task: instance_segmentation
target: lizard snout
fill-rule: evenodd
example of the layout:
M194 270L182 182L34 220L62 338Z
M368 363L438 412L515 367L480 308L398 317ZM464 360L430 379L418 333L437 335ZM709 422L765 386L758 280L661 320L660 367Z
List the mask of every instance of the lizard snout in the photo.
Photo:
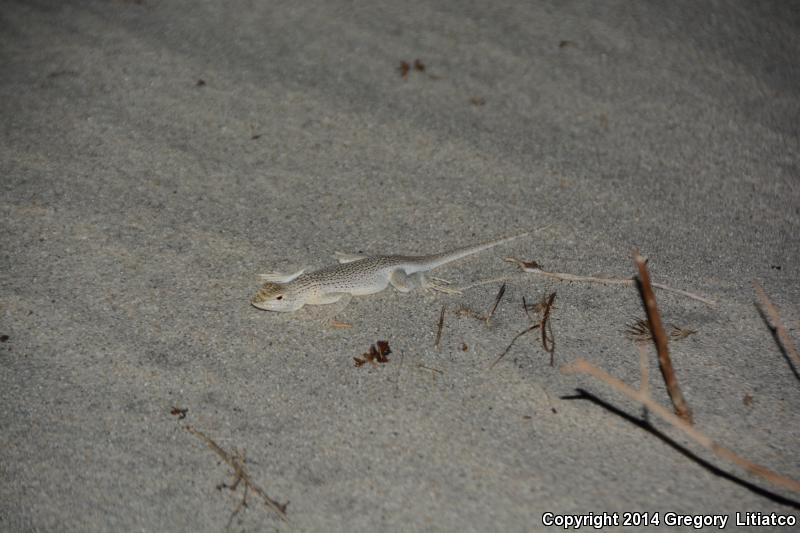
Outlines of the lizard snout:
M269 282L264 284L260 290L255 294L251 300L251 304L255 307L262 310L284 312L288 312L296 310L302 307L302 302L298 303L295 298L292 298L284 285Z

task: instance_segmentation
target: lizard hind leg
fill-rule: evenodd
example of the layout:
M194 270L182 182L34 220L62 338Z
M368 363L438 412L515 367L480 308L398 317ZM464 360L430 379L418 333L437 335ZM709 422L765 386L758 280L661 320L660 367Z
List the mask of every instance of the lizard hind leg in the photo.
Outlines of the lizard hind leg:
M446 286L447 282L438 278L429 277L423 272L418 272L410 275L401 270L396 270L389 276L389 283L399 291L405 293L417 288L451 294L461 294L461 291Z
M335 252L334 256L338 261L340 263L348 263L363 259L367 257L366 255L354 254L350 254L342 252Z

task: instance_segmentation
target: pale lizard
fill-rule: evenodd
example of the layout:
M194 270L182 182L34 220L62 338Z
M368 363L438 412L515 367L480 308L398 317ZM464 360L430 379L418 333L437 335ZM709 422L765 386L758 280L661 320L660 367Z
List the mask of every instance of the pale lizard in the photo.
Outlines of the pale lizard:
M390 284L401 292L408 292L416 288L430 289L453 293L460 292L440 284L448 282L427 276L427 272L440 266L528 234L528 232L456 249L448 252L421 256L387 255L368 256L339 253L335 255L340 263L305 274L305 268L291 274L273 272L259 276L266 282L251 300L252 305L263 310L286 312L296 311L307 304L317 305L333 303L348 295L357 296L373 294L386 289Z

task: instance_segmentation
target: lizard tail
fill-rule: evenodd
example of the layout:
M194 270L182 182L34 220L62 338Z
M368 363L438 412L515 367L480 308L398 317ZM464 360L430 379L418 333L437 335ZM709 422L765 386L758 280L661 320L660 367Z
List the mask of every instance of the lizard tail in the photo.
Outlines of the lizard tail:
M456 249L446 252L430 255L420 259L420 268L414 269L414 271L407 271L407 275L419 271L427 271L443 265L480 252L504 243L529 235L530 232L524 232L518 234Z

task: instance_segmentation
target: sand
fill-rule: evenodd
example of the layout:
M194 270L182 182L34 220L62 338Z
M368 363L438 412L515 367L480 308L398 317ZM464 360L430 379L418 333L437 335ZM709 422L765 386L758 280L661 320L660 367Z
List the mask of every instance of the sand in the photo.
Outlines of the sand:
M538 261L546 270L585 275L632 277L632 247L648 256L652 280L715 299L716 307L663 291L656 294L664 322L697 332L671 344L673 365L699 429L738 454L799 480L800 378L759 313L751 280L758 280L781 311L790 334L798 342L800 280L800 13L788 3L723 2L483 3L118 1L102 2L4 2L0 8L0 229L0 419L0 529L6 531L221 531L229 523L234 531L545 531L544 514L657 513L665 530L666 513L727 516L729 531L738 511L800 515L800 497L718 459L654 416L648 429L640 406L592 378L562 374L558 368L582 356L633 386L639 385L638 353L624 329L644 312L636 289L556 281L517 272L504 256ZM262 271L325 267L335 251L383 254L435 252L525 230L534 234L437 271L460 286L509 275L506 293L489 325L456 312L462 305L485 313L501 283L476 286L460 296L392 291L356 299L344 309L314 309L297 317L262 312L248 305ZM231 520L244 492L230 490L234 473L187 425L240 456L251 480L287 509L286 524L254 496ZM555 367L535 334L521 337L492 370L489 365L529 323L520 306L554 292ZM353 360L380 339L392 347L389 363L356 367ZM663 406L670 403L651 350L650 389ZM442 305L447 305L439 350L433 348ZM327 314L352 327L331 327Z

